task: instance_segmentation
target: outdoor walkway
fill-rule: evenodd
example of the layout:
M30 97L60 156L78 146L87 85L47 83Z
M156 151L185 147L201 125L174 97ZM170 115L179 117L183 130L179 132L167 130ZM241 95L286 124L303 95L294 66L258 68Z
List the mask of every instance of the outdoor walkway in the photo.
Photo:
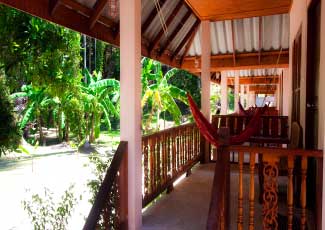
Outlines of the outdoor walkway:
M184 179L178 184L176 185L174 190L169 194L163 194L161 198L154 204L144 211L143 216L143 230L196 230L205 229L211 194L211 189L214 173L214 164L206 164L204 165L198 165L193 168L191 176Z
M193 168L191 176L188 177L181 181L170 194L163 194L159 200L143 212L143 230L202 230L206 229L206 224L211 196L211 192L214 174L214 169L215 163L201 165L200 164ZM231 206L230 229L237 229L237 217L238 187L238 170L231 169L231 186L230 191L233 191L230 198L231 202ZM249 177L248 170L244 170L243 182L244 182L244 224L245 230L248 226L248 193ZM262 206L255 198L255 229L262 229L262 220L261 216L262 212ZM255 192L257 198L258 196L258 177L255 173Z

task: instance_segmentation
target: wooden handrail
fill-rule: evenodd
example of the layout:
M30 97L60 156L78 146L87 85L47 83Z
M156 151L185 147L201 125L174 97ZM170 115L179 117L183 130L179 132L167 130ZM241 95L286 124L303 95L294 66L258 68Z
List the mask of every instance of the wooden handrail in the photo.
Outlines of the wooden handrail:
M242 146L228 146L227 148L227 152L250 152L259 153L265 155L269 155L275 157L280 157L297 156L312 157L319 158L323 158L323 151L321 150L315 150L295 149L280 148L262 147Z
M119 170L123 160L126 156L127 152L127 147L128 145L126 141L121 141L115 153L112 161L108 169L102 184L101 185L97 194L93 205L91 209L85 224L83 228L85 230L95 230L101 213L108 201L114 187L114 183L116 182L117 174ZM122 191L125 192L127 191Z

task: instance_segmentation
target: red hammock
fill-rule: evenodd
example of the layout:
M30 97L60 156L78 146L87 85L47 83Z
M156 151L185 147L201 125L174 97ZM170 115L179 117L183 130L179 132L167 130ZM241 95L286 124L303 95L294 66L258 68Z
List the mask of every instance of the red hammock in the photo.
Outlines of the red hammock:
M209 121L205 118L196 105L189 93L187 93L187 95L192 114L199 129L201 133L206 139L208 141L212 144L216 146L216 147L222 144L223 144L219 137L217 133L217 129L213 127L213 125L209 123ZM233 145L237 144L241 144L247 141L250 137L254 135L259 131L261 123L260 120L261 115L263 114L267 106L262 107L264 108L257 108L253 116L246 127L244 131L238 135L229 137L229 144Z

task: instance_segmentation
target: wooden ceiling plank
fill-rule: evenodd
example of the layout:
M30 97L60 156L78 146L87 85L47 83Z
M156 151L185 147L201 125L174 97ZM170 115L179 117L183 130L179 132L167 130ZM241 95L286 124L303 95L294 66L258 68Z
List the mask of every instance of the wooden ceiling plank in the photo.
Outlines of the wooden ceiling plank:
M271 0L273 1L265 0L238 0L226 1L204 0L206 1L198 0L185 0L189 6L196 14L202 20L219 21L237 19L262 16L281 14L288 13L291 7L292 0Z
M232 41L233 55L232 53L233 57L233 61L235 67L236 65L236 52L235 39L234 24L234 20L231 20L231 27L232 37Z
M180 22L174 30L168 37L166 42L164 46L160 48L159 56L161 56L169 46L172 41L178 34L180 32L184 25L187 21L191 14L191 11L187 11L187 12L183 17Z
M166 24L167 29L175 17L176 16L183 5L183 0L180 0L172 12L171 15L167 18L166 23ZM162 27L161 29L155 37L151 43L149 47L149 52L151 53L155 48L158 44L160 40L164 34L164 31Z
M108 0L97 0L94 6L92 14L89 21L89 28L92 29L96 23L103 11L105 7L108 3Z
M176 48L172 56L171 55L171 60L175 60L175 59L180 51L184 46L189 39L192 34L193 31L196 30L196 26L197 28L200 24L200 20L198 19L197 19L188 32Z
M155 6L154 8L150 13L148 17L142 25L141 27L142 33L143 34L145 34L149 27L152 22L158 13L157 14L157 10ZM163 7L166 2L166 0L160 0L159 3L161 8Z

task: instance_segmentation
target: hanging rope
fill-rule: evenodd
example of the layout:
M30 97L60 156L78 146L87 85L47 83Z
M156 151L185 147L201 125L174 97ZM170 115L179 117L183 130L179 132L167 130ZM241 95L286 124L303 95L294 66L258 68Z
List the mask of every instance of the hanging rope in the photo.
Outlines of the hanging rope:
M168 31L164 16L163 15L159 1L160 0L154 0L155 5L159 18L162 28L166 37L168 36Z

